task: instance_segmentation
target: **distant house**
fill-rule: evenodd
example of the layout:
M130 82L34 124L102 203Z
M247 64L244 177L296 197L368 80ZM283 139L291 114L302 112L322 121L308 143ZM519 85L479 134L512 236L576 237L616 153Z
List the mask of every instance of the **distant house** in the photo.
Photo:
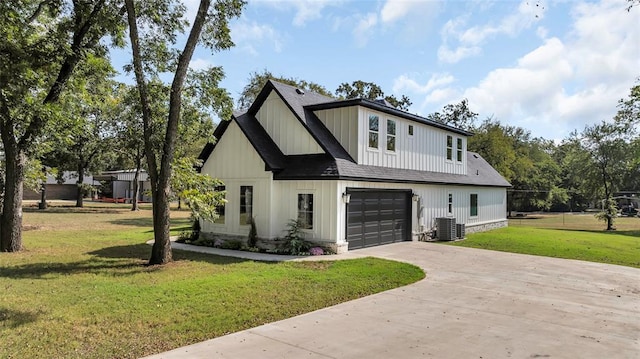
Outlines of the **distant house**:
M94 180L102 182L99 195L102 198L112 199L119 202L130 202L133 197L134 190L135 170L116 170L112 171L104 171L99 174L94 176ZM138 201L151 202L151 196L146 194L145 191L151 188L147 172L145 170L141 170L138 178L139 186Z
M333 249L337 252L415 239L439 223L463 224L467 232L480 231L506 226L506 188L511 185L478 154L467 150L467 138L473 134L466 131L430 121L422 117L398 110L385 103L363 99L337 100L270 80L246 112L236 113L230 121L223 121L215 131L216 143L207 145L199 156L203 161L202 172L222 180L225 186L227 205L220 209L221 216L216 222L202 222L202 236L244 239L250 230L249 219L255 218L258 237L267 240L282 237L290 219L300 220L307 240ZM441 232L451 229L439 228Z
M46 196L47 200L76 200L78 192L77 185L77 172L73 171L64 171L60 180L54 176L50 175L47 175L47 179L45 184L46 188ZM28 200L41 200L41 192L28 188L24 188L23 199ZM99 185L91 175L85 175L82 183L93 186Z

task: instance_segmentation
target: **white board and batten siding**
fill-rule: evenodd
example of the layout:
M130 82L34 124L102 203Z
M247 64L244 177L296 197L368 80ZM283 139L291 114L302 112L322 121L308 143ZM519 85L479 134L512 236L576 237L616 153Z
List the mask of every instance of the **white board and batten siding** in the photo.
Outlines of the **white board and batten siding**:
M358 164L395 168L466 175L466 151L467 141L466 136L460 135L434 127L397 117L359 106L358 114L359 122L359 129L358 134L359 138L358 159ZM369 148L369 115L379 116L378 149ZM396 151L387 151L387 120L395 121L396 127ZM453 144L453 160L446 160L447 148L447 135L452 136ZM456 160L456 142L458 138L462 140L462 149L463 153L461 163ZM409 125L413 126L413 135L409 135Z
M469 225L475 225L500 221L506 219L506 193L503 188L493 187L482 187L401 183L362 182L357 181L339 181L337 185L337 194L343 193L349 188L410 190L420 198L419 202L412 201L411 220L412 224L411 231L415 232L435 226L435 218L442 217L455 217L457 223L463 223ZM340 212L337 217L338 238L343 241L346 237L345 230L346 222L346 205L339 206ZM470 194L478 194L478 216L470 216ZM448 212L448 202L449 194L452 194L452 213ZM418 218L419 210L418 205L424 208Z
M324 153L323 149L304 127L282 100L274 90L269 95L255 116L266 131L280 149L286 155L315 154L320 153Z
M219 179L225 183L226 199L224 223L201 222L202 231L206 233L214 233L246 236L250 229L250 225L240 224L240 186L253 186L252 212L255 219L259 237L266 236L271 232L270 223L272 173L265 170L265 164L238 126L236 122L232 121L224 134L217 144L215 149L203 165L202 172Z
M358 106L350 106L333 109L321 110L315 112L316 115L320 120L347 151L352 158L357 159L359 146L358 139Z
M298 218L298 194L313 194L313 229L303 230L306 239L315 242L335 243L338 236L338 215L341 205L344 206L337 191L337 181L273 181L273 204L271 214L272 218L270 238L283 238L289 222Z

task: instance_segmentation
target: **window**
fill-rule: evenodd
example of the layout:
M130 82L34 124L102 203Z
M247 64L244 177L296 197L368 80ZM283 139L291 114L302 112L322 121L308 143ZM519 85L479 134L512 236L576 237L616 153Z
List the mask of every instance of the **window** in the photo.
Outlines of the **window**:
M375 115L370 115L369 118L369 148L373 148L377 149L378 147L379 125L379 117Z
M452 160L453 148L453 137L448 135L447 138L447 160Z
M458 162L462 162L463 148L462 138L457 138L457 160Z
M313 229L313 194L298 194L298 219L301 225L300 228L303 229Z
M214 220L214 223L221 224L225 224L225 203L222 203L215 207L216 213L217 213L219 217ZM225 186L216 186L214 190L217 192L224 192L221 197L223 199L226 197Z
M408 128L408 134L409 136L413 136L414 134L414 129L413 125L409 125Z
M387 120L387 150L393 152L395 152L396 148L396 125L395 121L391 120Z
M240 225L244 225L249 224L252 217L252 206L253 190L253 186L240 186Z
M448 196L448 213L450 216L453 212L453 197L452 193L449 193Z
M478 215L478 195L476 194L470 194L470 216L472 216L473 217Z

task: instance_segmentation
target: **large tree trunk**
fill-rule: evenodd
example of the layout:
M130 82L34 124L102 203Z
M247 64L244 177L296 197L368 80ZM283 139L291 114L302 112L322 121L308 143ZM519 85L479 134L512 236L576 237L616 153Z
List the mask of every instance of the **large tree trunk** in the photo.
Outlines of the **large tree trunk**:
M19 150L14 141L5 141L4 145L5 155L5 188L3 210L0 220L0 251L5 252L14 252L22 250L22 218L23 214L22 210L24 173L26 162L26 156L24 152Z
M139 154L136 159L136 167L133 184L132 205L131 211L138 211L139 209L139 204L138 199L140 190L139 187L139 178L141 167L141 157Z
M78 169L77 188L77 196L75 208L76 207L82 208L83 206L83 198L84 192L83 188L84 174L84 167L81 165L79 165L77 171Z
M156 160L155 150L152 145L151 118L147 87L142 65L136 14L133 0L125 0L128 18L129 28L133 59L133 65L139 92L143 114L145 149L152 187L154 235L154 243L149 265L166 264L172 260L170 237L170 180L172 172L171 165L173 161L182 101L181 95L189 64L207 18L207 13L212 0L201 0L196 17L194 21L183 51L180 55L171 88L169 111L164 143L161 154L160 165Z

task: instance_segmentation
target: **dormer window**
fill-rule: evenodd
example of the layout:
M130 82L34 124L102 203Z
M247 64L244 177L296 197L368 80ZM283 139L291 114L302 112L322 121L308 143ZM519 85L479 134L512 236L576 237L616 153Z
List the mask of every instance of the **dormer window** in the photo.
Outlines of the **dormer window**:
M387 129L386 127L387 133L387 151L394 152L395 152L396 148L396 122L392 120L387 120Z
M458 162L462 162L463 148L463 143L461 138L457 138L457 160Z
M379 117L375 115L370 115L369 118L369 142L368 147L371 148L378 149L379 143Z
M453 137L449 135L447 137L447 149L446 147L447 155L447 160L452 160L453 158Z

